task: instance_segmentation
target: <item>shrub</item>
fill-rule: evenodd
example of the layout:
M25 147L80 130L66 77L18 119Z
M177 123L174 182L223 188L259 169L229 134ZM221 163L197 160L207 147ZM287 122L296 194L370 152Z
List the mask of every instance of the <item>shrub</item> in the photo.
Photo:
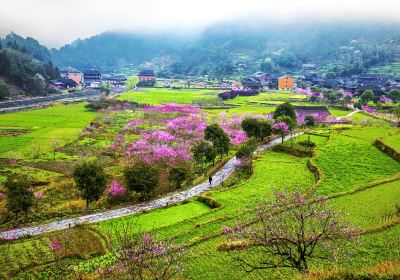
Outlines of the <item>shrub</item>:
M315 124L315 120L313 116L306 116L305 119L305 125L309 127L313 127Z
M249 158L251 159L257 147L257 143L255 139L253 138L251 138L241 145L236 153L236 157L240 159L243 158Z
M208 196L204 195L199 195L197 199L201 202L205 204L212 209L218 208L221 207L221 204L217 201Z
M299 145L309 148L313 148L317 145L315 143L310 140L310 138L309 138L306 140L298 142Z

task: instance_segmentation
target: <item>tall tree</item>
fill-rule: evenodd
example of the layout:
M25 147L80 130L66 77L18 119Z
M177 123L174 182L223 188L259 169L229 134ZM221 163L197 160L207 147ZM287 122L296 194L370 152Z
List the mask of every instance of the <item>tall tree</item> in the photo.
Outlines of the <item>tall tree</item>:
M6 182L5 186L7 190L7 199L6 206L7 210L16 214L17 218L19 213L23 212L27 215L28 211L32 206L34 201L34 197L33 193L29 189L29 183L26 178L11 178L9 177Z
M365 104L372 100L373 100L374 96L374 92L371 90L365 90L360 97L362 103Z
M273 117L276 120L278 117L283 116L287 116L293 119L294 120L296 120L296 116L294 108L292 104L288 102L284 102L286 103L283 103L278 106L277 107L274 112Z
M127 80L125 85L128 90L132 90L136 88L137 84L139 83L139 79L138 76L134 75L130 77Z
M388 96L394 103L396 103L400 102L400 90L398 89L393 89L389 91Z
M213 144L213 145L217 152L220 155L221 159L223 155L228 153L229 152L230 140L228 136L218 124L213 124L206 127L204 137L205 140L210 140Z
M174 167L170 169L169 176L169 180L173 182L175 182L177 190L178 188L179 190L182 186L182 183L189 178L189 171L187 168L181 167Z
M216 155L216 151L212 144L204 140L202 141L192 148L193 157L196 163L203 169L204 169L204 165L209 162L211 162L214 164L215 159Z
M75 182L78 188L81 192L81 196L86 200L86 205L88 208L90 202L98 200L106 189L106 178L103 167L96 161L83 161L75 167L73 174Z
M266 137L271 136L272 132L271 124L266 121L267 120L263 120L252 118L247 118L242 121L241 126L242 128L246 133L248 137L254 137L260 140L262 140Z
M129 167L124 170L124 174L126 183L128 189L136 192L141 194L141 198L145 198L145 196L149 195L159 184L159 174L157 169L153 165L149 165L144 163L138 163L134 165Z
M0 100L4 100L5 98L9 96L9 92L8 87L4 80L2 79L0 79Z

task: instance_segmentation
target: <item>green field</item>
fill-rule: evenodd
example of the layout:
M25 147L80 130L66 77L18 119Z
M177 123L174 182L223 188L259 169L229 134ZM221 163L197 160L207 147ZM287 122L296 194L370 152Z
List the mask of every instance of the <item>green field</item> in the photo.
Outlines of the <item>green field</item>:
M143 89L126 93L117 98L120 100L125 100L139 103L152 105L173 103L188 104L192 104L193 101L204 99L215 99L221 91L211 90L189 90L183 89L179 90L175 89L152 89Z
M373 146L373 142L370 135L362 130L358 133L351 130L344 130L343 134L341 133L335 133L331 135L331 138L326 145L318 149L318 153L316 158L316 162L324 174L324 178L319 190L322 193L326 194L351 190L374 180L379 180L391 177L400 170L400 164L391 158L381 152ZM348 135L352 133L358 136L355 137ZM364 133L369 136L363 137Z
M70 141L76 139L81 131L97 114L89 112L84 108L84 103L78 103L80 104L58 105L44 109L33 110L4 114L0 115L0 131L9 128L22 128L27 130L27 133L14 136L0 136L0 157L8 157L12 156L21 157L31 157L33 147L37 147L41 154L51 151L52 142L56 139L58 143L57 146L61 146Z

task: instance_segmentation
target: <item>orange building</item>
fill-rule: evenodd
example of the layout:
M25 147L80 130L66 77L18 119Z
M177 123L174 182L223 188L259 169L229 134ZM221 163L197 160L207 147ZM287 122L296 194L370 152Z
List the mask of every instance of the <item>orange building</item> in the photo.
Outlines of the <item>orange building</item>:
M76 82L77 85L81 85L83 80L83 76L82 73L77 71L72 71L74 72L69 72L67 76L70 79Z
M281 77L278 80L278 89L283 90L289 90L293 88L295 83L295 80L291 77L286 75Z

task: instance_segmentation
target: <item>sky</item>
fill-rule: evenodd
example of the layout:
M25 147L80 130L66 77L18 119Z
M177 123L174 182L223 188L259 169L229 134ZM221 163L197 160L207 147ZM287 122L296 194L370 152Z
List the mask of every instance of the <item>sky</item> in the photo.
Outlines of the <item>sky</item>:
M107 31L140 32L174 32L186 34L200 31L214 23L239 20L253 22L261 21L278 23L282 22L289 23L299 21L387 21L400 23L400 0L251 0L67 0L0 0L0 36L4 36L11 31L23 36L32 36L48 47L59 47L80 38L86 38Z

